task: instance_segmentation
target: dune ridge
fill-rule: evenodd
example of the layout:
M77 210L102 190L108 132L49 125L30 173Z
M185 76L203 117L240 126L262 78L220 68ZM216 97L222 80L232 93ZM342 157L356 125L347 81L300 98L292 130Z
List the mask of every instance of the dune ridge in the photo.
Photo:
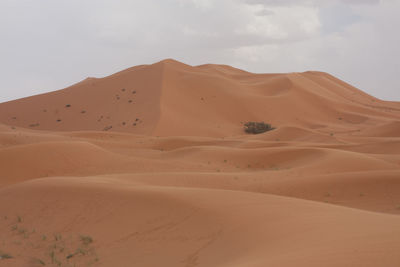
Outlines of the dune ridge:
M400 106L379 100L325 73L313 72L282 74L253 74L222 65L206 65L194 67L172 60L166 60L158 63L130 68L107 77L98 79L90 78L65 89L46 94L39 95L0 104L0 122L8 125L41 130L71 131L92 130L118 131L139 134L167 136L185 135L200 136L216 136L237 135L241 133L241 122L248 120L267 120L276 125L291 124L310 129L325 128L334 131L344 128L363 129L369 126L400 119ZM386 106L397 106L399 110L380 108ZM195 117L198 123L190 123Z

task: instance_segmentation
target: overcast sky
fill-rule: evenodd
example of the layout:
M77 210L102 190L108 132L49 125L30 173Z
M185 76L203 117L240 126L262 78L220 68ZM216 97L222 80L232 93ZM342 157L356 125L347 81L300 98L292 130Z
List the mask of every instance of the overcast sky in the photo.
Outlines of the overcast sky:
M381 99L400 101L400 0L145 0L0 0L0 102L40 93L64 88L87 77L102 77L135 65L153 63L166 58L171 58L193 65L208 63L227 64L250 71L262 73L277 72L300 72L310 70L318 70L328 72Z

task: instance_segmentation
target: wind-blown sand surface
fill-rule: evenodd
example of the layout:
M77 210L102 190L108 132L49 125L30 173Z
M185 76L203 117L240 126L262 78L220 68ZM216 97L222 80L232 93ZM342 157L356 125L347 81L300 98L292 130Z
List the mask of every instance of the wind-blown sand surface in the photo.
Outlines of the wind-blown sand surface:
M316 72L281 74L253 74L224 65L205 65L193 67L170 59L155 64L138 66L101 79L89 78L66 89L0 104L0 266L235 266L400 266L400 103L376 99L326 73ZM277 129L258 135L244 134L243 123L248 121L263 121L271 123Z

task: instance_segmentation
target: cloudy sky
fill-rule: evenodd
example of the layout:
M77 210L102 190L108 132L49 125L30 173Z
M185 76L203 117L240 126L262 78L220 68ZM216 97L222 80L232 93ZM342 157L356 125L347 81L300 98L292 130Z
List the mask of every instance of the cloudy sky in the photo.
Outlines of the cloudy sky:
M173 58L191 65L207 63L229 64L252 72L300 72L308 70L326 71L379 98L400 101L400 15L400 0L144 0L0 0L0 102L63 88L89 76L102 77L134 65L154 63L166 58Z

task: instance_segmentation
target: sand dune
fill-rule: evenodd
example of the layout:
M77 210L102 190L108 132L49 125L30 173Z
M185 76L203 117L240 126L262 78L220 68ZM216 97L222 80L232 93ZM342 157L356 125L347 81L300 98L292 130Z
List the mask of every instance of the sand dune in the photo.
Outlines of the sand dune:
M192 66L172 60L165 60L154 64L137 66L103 78L88 78L65 89L0 104L0 228L0 266L242 266L400 266L400 231L400 103L379 100L326 73L313 71L302 73L276 74L254 74L228 66L211 64ZM243 125L249 121L264 121L272 124L275 130L256 135L244 134Z
M390 122L384 123L374 127L370 127L359 133L358 135L364 136L377 137L375 136L382 137L399 137L400 139L400 121L394 121Z
M282 126L277 129L273 131L268 132L262 136L263 140L272 141L298 141L305 142L310 141L308 142L327 143L341 143L335 137L328 134L320 133L312 129L307 129L302 127L296 126ZM254 139L260 139L260 136L255 136Z
M56 251L55 258L64 264L66 256L73 254L75 248L81 246L89 251L86 257L78 256L74 260L79 264L89 264L99 258L98 266L123 266L127 265L154 266L162 264L169 266L262 266L271 265L294 266L342 266L348 264L354 266L394 266L398 264L399 228L400 218L396 216L367 212L301 200L245 192L203 189L142 186L110 179L74 178L46 178L6 188L1 191L1 203L13 201L13 208L2 208L11 219L2 220L2 224L10 227L16 209L23 220L16 226L29 232L29 236L25 239L9 231L2 236L8 241L22 240L21 246L12 243L8 246L30 251L26 259L44 259L49 251L48 246L54 243L59 246L65 246L64 251ZM73 240L83 232L97 240L85 247ZM64 243L54 240L38 240L38 247L30 249L27 240L33 240L45 235L52 239L55 232ZM18 258L7 262L12 266L21 266ZM37 203L32 207L26 208L26 201Z
M241 134L241 122L252 120L267 120L277 126L290 123L307 128L325 128L330 129L351 128L360 129L372 123L386 122L390 119L400 119L400 111L382 110L370 107L370 103L384 105L384 102L367 95L324 73L302 73L262 75L249 73L223 66L210 65L194 67L171 60L166 60L152 65L135 67L101 79L90 78L63 90L0 104L0 122L10 125L34 129L63 131L80 130L106 130L166 136L186 135L199 136L224 136Z

